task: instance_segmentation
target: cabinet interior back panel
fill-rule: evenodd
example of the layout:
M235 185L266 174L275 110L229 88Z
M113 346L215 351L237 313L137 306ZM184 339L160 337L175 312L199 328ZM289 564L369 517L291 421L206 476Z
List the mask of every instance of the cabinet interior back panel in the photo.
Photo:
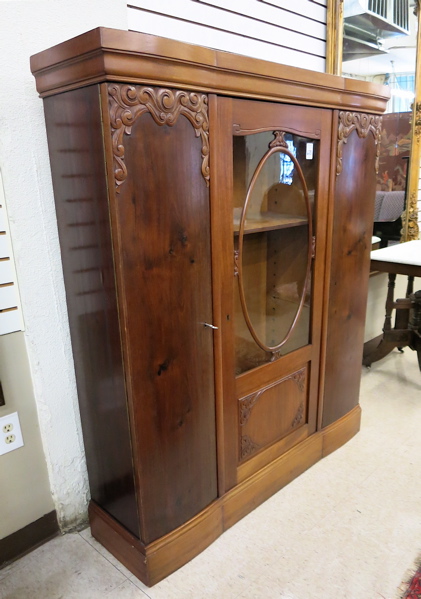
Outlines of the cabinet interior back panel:
M198 43L209 47L232 52L294 66L303 67L322 72L325 70L326 45L326 26L327 12L323 2L314 2L310 0L299 0L293 3L280 0L270 0L263 2L256 0L244 0L240 2L233 0L179 0L175 3L171 0L132 0L128 6L128 25L130 30L168 37L190 43Z

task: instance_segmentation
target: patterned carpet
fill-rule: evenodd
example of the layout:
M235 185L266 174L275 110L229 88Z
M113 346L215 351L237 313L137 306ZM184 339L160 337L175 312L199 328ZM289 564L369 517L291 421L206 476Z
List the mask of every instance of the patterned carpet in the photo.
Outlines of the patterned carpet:
M403 599L421 599L421 566L419 561L417 565L418 566L414 574L414 569L408 577L407 582L402 585L400 589L404 592L400 597Z

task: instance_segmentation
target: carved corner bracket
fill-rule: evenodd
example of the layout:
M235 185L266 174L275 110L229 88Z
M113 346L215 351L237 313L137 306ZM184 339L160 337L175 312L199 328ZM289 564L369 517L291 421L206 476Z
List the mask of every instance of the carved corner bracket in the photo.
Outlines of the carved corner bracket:
M300 392L303 393L305 389L306 375L306 371L304 368L292 375L291 377L297 385Z
M291 423L291 428L295 428L297 426L302 422L304 415L304 404L305 403L301 402L298 408L294 418Z
M260 445L259 445L252 440L248 435L244 435L241 440L241 460L244 460L249 457L253 454L258 450L260 449Z
M244 426L248 421L251 414L252 409L259 399L262 394L266 389L262 389L254 394L245 398L240 401L240 414L239 416L240 426Z
M350 134L355 130L360 138L366 138L370 132L374 137L377 148L375 166L376 173L378 172L380 151L382 117L378 116L352 112L340 111L339 116L337 155L336 174L339 175L342 171L343 166L342 162L343 146L347 141Z
M208 187L210 178L209 159L209 133L208 100L206 94L161 88L155 88L113 83L108 85L109 110L111 126L114 167L115 188L117 193L128 176L124 153L124 135L130 135L133 124L143 113L149 112L158 125L174 126L180 115L185 116L194 127L196 137L200 136L202 144L201 152L202 158L201 171Z

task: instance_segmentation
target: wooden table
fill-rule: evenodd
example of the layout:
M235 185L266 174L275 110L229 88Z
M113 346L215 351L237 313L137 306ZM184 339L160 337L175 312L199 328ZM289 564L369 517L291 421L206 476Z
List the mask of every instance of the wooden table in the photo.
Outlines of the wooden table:
M383 334L364 344L363 364L370 368L372 363L382 359L396 347L401 350L407 346L417 352L419 365L421 371L421 290L413 294L414 277L421 277L421 241L412 241L391 246L377 250L371 251L371 271L388 272L388 290L386 302L386 312L383 330ZM408 284L405 298L394 300L395 279L397 274L402 274L408 276ZM394 329L391 323L393 310L396 310L395 323Z

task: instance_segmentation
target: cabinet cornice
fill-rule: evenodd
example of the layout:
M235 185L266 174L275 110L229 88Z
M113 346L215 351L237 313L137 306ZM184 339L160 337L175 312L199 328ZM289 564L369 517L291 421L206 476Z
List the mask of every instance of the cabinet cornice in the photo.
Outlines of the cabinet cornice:
M354 80L206 48L150 35L104 28L97 28L31 57L31 69L37 80L37 91L44 97L93 83L118 81L189 89L193 87L196 91L201 92L268 100L369 112L379 114L384 111L389 96L387 88L378 84Z

